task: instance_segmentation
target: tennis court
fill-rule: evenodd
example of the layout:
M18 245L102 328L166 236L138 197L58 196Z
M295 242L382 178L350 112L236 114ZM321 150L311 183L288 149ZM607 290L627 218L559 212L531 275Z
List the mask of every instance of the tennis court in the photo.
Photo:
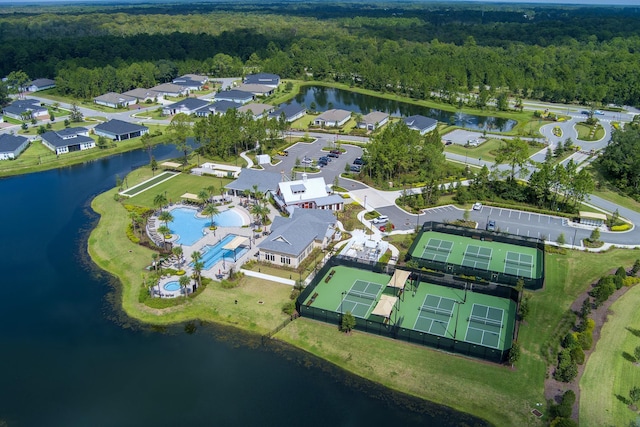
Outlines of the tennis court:
M489 265L491 261L492 249L487 247L482 247L474 245L468 244L463 256L462 265L468 267L485 270L489 270Z
M419 331L425 332L434 335L445 336L452 316L455 304L455 300L431 294L427 294L421 306L418 308L419 312L414 325L413 329Z
M516 252L508 251L505 257L504 273L521 277L525 277L529 278L533 277L533 257L530 255Z
M372 306L375 304L383 285L377 283L360 280L355 280L350 289L343 292L343 296L336 310L337 312L342 313L350 312L353 316L361 318L366 318L371 310Z
M446 263L454 245L452 241L431 238L424 247L422 254L420 257L431 261L436 261Z
M469 322L465 339L468 342L494 348L499 348L500 346L502 332L504 328L503 317L504 319L504 310L494 307L474 303L468 321Z

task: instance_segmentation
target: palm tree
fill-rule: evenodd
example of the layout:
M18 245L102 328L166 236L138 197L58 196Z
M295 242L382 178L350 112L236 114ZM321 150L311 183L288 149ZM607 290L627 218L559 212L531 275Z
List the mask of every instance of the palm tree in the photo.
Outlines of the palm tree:
M207 203L202 212L203 215L209 216L211 221L210 224L210 229L214 229L214 217L219 214L219 210L211 203Z
M167 199L164 193L159 193L161 194L157 194L154 198L153 203L157 208L161 208L161 207L166 205L167 203Z
M191 254L191 258L193 263L194 274L195 273L198 280L198 285L202 284L201 283L201 272L204 267L204 263L201 261L202 257L202 255L199 251L195 251Z
M171 230L165 225L161 225L163 226L158 227L157 231L162 234L163 238L163 247L167 246L166 245L166 240L167 236L170 236Z
M204 205L208 202L210 197L209 193L205 190L201 190L198 194L197 196L201 203Z
M187 296L187 286L190 282L190 278L186 275L184 275L179 278L179 284L186 299Z
M182 261L183 257L183 250L182 246L176 246L172 248L172 253L177 257L179 261Z
M162 211L158 217L158 219L164 223L164 226L168 228L168 223L173 221L174 217L173 216L169 211Z
M136 230L142 221L142 217L136 212L131 212L129 216L132 221L132 229L135 236Z
M153 262L154 268L157 272L157 265L158 265L157 261L159 257L159 254L154 252L152 255Z
M214 185L210 185L205 188L205 189L208 193L210 198L211 198L216 194L216 190L217 190L215 186Z
M264 224L266 222L266 218L270 212L269 208L266 206L259 203L254 205L251 209L251 213L255 215L256 217L256 223Z

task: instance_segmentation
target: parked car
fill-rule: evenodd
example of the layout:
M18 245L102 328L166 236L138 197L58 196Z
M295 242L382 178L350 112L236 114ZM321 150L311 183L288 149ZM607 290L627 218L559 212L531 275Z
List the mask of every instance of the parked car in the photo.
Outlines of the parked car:
M395 226L392 224L390 224L390 230L389 228L389 224L386 224L379 227L379 228L381 232L391 231L395 229Z
M350 171L353 172L360 172L361 170L361 166L359 165L351 165L350 167Z
M301 163L306 164L310 164L312 163L312 159L306 157L301 160Z
M486 229L488 231L495 231L496 229L496 224L494 220L489 220L487 224Z
M364 163L363 159L361 157L359 157L357 158L353 161L354 166L355 165L363 165Z
M339 155L343 153L339 150L335 149L334 150L330 150L330 153Z
M329 155L326 156L330 157L337 158L339 157L339 154L335 153L333 151L327 154Z
M330 158L326 156L322 156L318 159L320 160L318 161L331 162L331 158Z
M381 224L386 223L390 220L389 219L387 215L380 215L372 220L373 223L376 224Z
M453 144L453 141L449 139L445 141L445 145L449 145Z
M599 115L604 115L604 112L600 110L596 110L595 109L594 114Z
M474 204L472 208L474 210L481 210L482 208L482 203L478 202L474 203Z
M282 156L288 156L288 151L286 150L282 150L284 151L279 151L277 154L277 155Z
M320 159L319 161L318 159L317 166L319 167L323 167L328 165L326 164L328 164L326 160L324 160Z

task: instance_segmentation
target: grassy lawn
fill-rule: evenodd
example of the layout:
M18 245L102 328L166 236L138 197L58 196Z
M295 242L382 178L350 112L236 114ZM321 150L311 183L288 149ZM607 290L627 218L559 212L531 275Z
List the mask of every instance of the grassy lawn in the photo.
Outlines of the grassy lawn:
M577 131L579 140L588 141L598 141L604 137L605 132L601 125L598 124L596 131L593 137L591 135L592 126L588 125L584 123L578 123L574 125Z
M495 158L502 143L501 139L490 139L476 147L471 146L467 147L456 144L445 146L444 151L460 155L466 156L470 159L477 159L482 158L483 161L495 162ZM542 148L529 146L529 157L538 151Z
M262 334L272 329L283 321L286 317L281 311L282 305L289 300L290 287L252 278L243 278L237 288L224 289L216 282L210 285L196 298L188 299L184 304L164 309L153 309L139 302L140 289L145 286L146 274L145 267L151 263L153 250L131 243L126 237L125 230L129 221L127 213L120 203L114 201L115 188L98 196L92 203L92 208L102 216L98 225L90 235L88 249L93 260L103 269L108 271L117 277L122 285L121 297L124 311L130 316L145 322L155 324L166 324L196 319L237 326L249 331Z
M640 330L640 318L637 314L637 310L640 299L640 287L636 285L610 307L611 312L601 332L601 337L588 361L580 384L581 390L580 413L580 426L603 426L607 425L626 426L635 425L634 421L638 418L638 414L630 410L621 398L629 399L629 390L634 386L640 386L640 367L635 365L633 361L634 350L640 343L640 338L632 333L629 329Z
M233 180L226 178L220 178L204 175L202 176L192 175L188 173L182 173L178 176L170 179L138 195L127 199L125 203L142 206L150 208L154 208L153 200L157 195L166 193L166 199L175 202L181 200L180 196L186 192L197 194L202 190L209 186L213 185L217 190L216 194L220 194L220 188ZM150 167L144 167L134 171L127 176L125 188L134 186L152 177L152 173Z

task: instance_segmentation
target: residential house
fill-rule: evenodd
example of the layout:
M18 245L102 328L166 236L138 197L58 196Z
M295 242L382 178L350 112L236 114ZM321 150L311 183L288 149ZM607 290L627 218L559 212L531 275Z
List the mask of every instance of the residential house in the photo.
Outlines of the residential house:
M311 209L322 209L336 211L342 210L344 206L344 200L340 195L332 194L331 190L326 184L323 177L308 179L306 174L303 174L303 179L293 181L279 182L277 192L273 194L274 200L278 208L283 212L290 214L294 208Z
M138 88L128 91L124 92L123 94L137 99L137 103L143 103L148 101L153 102L157 102L158 100L163 98L163 94L154 90L142 88Z
M259 84L242 84L236 89L245 92L250 92L256 96L265 97L271 95L275 91L275 87Z
M137 103L137 98L130 96L113 92L110 92L94 98L94 103L96 104L105 106L113 108L126 108Z
M0 160L10 160L15 159L28 147L29 141L26 137L9 134L0 134Z
M213 115L217 114L221 115L226 113L228 110L237 109L242 106L242 104L230 101L217 101L212 103L211 103L204 106L195 111L196 116L202 117L206 117L213 114Z
M194 74L187 74L173 79L172 83L183 87L191 91L197 91L202 90L204 85L208 82L208 77Z
M280 81L280 76L274 74L262 73L247 75L244 79L244 84L256 84L269 86L275 88L279 87Z
M29 120L32 118L39 120L46 120L50 116L47 108L40 105L40 101L33 99L23 99L14 101L3 109L3 114L11 118L18 120Z
M423 135L436 129L437 124L437 120L420 115L415 115L408 117L402 119L407 125L410 129L419 131L421 135Z
M25 90L31 92L35 92L55 87L55 81L50 79L40 78L41 79L36 79L29 83Z
M151 90L162 94L163 97L169 96L170 97L178 97L185 96L189 93L189 89L183 86L178 85L173 83L165 83L152 87Z
M214 96L214 101L229 101L238 103L245 104L254 100L254 95L250 92L246 92L234 89L231 90L218 92Z
M276 109L276 110L269 114L269 118L275 118L280 119L282 116L289 123L301 118L306 114L306 108L304 105L290 104L282 105Z
M109 121L95 126L94 130L96 135L107 137L115 141L121 141L141 136L149 132L147 127L115 119Z
M277 216L272 223L270 233L258 246L259 250L258 259L269 262L273 264L296 268L310 255L314 248L324 249L339 233L336 228L336 219L331 211L311 209L295 209L289 218Z
M88 129L81 127L75 128L67 128L60 130L47 132L41 135L43 145L50 149L57 155L64 154L64 153L87 150L95 147L95 141L89 135Z
M369 131L373 131L387 123L389 119L389 114L387 113L377 111L373 111L363 117L361 121L357 123L358 128L365 129Z
M314 125L318 126L327 127L339 127L345 124L349 120L351 116L351 112L349 111L338 109L332 109L326 111L314 119Z
M251 113L256 120L261 118L273 111L274 106L266 104L254 103L244 105L238 109L238 113L247 113L247 112Z
M195 98L186 98L177 102L164 107L162 108L163 115L173 115L183 113L188 115L195 114L196 111L203 107L210 105L208 101Z
M270 193L275 194L278 188L278 184L285 178L280 174L256 169L246 168L240 172L239 178L224 186L229 194L237 196L243 196L247 190L252 193L255 191L254 186L258 189L256 190L264 194Z

